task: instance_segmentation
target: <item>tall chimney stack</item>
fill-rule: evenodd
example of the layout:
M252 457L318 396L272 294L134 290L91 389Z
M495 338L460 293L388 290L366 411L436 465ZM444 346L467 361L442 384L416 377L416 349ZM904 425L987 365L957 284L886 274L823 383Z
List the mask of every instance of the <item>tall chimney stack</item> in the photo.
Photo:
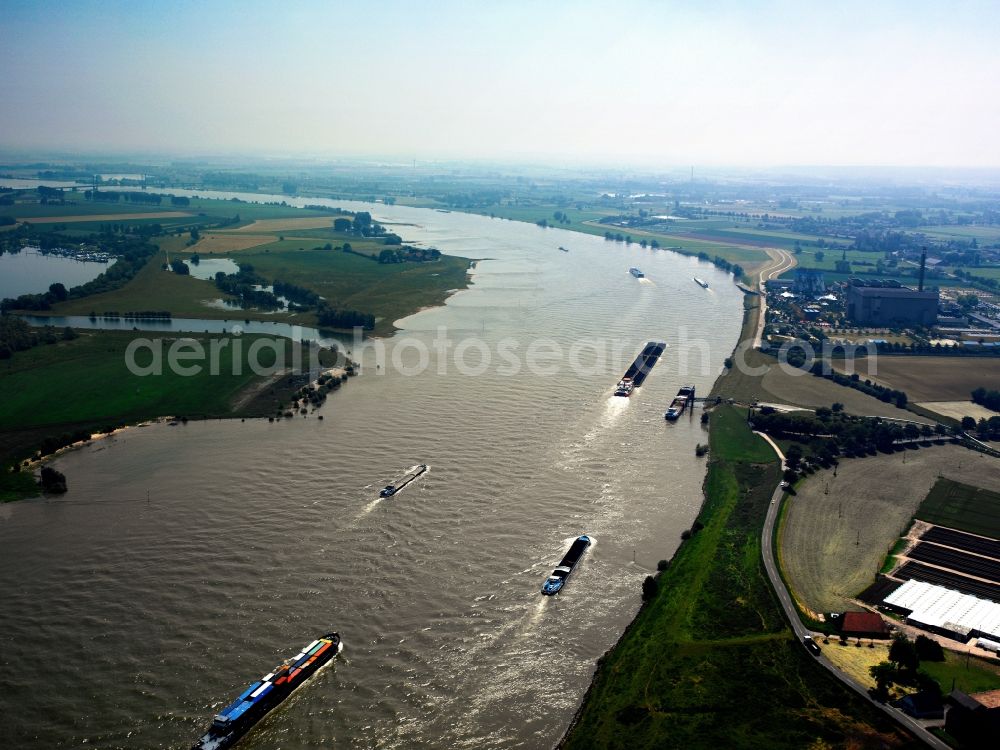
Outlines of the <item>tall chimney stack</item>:
M924 285L927 255L926 246L922 250L919 278L919 282L918 291L922 292L924 289Z

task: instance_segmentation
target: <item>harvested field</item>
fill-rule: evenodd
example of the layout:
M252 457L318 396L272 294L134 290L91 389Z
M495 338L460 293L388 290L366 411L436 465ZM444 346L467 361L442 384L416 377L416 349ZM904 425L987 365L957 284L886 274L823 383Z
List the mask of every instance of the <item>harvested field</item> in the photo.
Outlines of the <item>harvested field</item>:
M323 215L300 218L276 219L267 219L257 220L243 227L227 231L231 233L276 232L287 230L328 228L332 227L333 219L337 217L333 213L329 215Z
M857 415L908 419L931 424L932 421L878 400L854 389L838 385L828 380L805 373L801 375L786 372L779 367L775 358L757 351L746 351L745 356L746 367L740 367L738 362L720 378L718 390L734 398L744 401L756 400L803 407L813 409L839 402L844 404L846 412ZM761 374L746 370L764 370Z
M978 420L991 418L998 413L971 401L928 401L917 403L916 405L939 415L960 421L964 417L968 416Z
M236 252L242 250L273 242L276 238L272 235L254 235L227 233L213 233L204 236L200 241L190 248L190 252L203 254Z
M939 479L924 499L917 513L918 517L928 522L1000 540L1000 485L1000 474L995 463L991 471L981 471L974 474L976 482L987 486L977 487L944 478Z
M54 216L23 218L18 220L36 224L67 223L132 220L139 219L180 218L192 216L190 212L168 211L160 212L142 212L92 215L84 214L65 216Z
M869 672L870 667L888 659L889 643L875 643L873 648L868 648L868 642L864 641L861 647L856 646L856 640L851 640L847 645L843 645L837 640L831 640L829 644L822 644L822 652L834 666L849 676L856 682L868 688L873 688L875 683ZM903 695L898 686L893 686L893 697Z
M940 475L959 478L975 475L1000 490L1000 476L995 459L956 445L947 445L867 458L843 460L838 468L836 478L831 470L820 471L799 484L797 495L792 497L779 533L779 556L785 575L796 598L812 612L838 611L849 607L851 599L873 582L885 555L908 526L921 503Z
M930 401L951 401L968 399L972 391L979 387L987 387L1000 381L1000 358L994 357L895 356L880 355L875 363L874 373L869 376L867 360L859 359L854 362L855 370L861 377L906 392L910 400L917 402ZM842 372L843 363L835 361L834 367Z

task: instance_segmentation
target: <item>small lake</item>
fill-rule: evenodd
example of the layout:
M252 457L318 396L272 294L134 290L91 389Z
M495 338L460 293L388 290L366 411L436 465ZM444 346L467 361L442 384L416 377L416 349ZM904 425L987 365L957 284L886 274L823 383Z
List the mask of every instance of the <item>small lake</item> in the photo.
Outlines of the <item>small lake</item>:
M231 259L227 258L214 258L210 259L200 259L200 263L193 263L190 259L184 260L190 271L190 275L195 278L205 280L213 280L218 272L226 274L235 274L239 272L239 267L237 263Z
M95 261L84 261L25 249L16 254L6 253L0 255L0 299L26 294L46 292L51 284L60 282L68 289L91 281L113 264L114 260L105 262Z

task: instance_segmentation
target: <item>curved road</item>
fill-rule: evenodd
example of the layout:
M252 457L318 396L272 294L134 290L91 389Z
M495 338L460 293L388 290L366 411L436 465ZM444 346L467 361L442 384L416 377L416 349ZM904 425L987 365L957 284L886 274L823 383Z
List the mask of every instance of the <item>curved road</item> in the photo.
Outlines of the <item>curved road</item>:
M795 605L789 592L779 574L773 551L773 531L783 497L784 491L779 485L774 492L764 525L761 539L763 559L768 576L792 629L800 643L805 635L809 635L810 631L802 624ZM914 719L904 713L885 704L872 700L866 689L849 678L821 655L814 659L839 680L903 726L915 736L930 746L938 750L950 750L950 746L932 734ZM766 434L754 431L770 444L784 465L785 457L777 444Z
M774 261L772 265L763 267L758 274L758 287L760 294L760 300L758 322L752 346L753 350L760 348L765 322L767 308L765 282L777 277L797 264L795 257L787 251L776 248L767 248L766 251Z

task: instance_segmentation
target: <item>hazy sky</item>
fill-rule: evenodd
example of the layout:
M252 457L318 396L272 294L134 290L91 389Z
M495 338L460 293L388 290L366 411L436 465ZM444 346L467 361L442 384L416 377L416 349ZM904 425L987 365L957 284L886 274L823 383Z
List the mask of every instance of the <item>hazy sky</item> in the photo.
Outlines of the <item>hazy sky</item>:
M780 165L801 164L1000 166L1000 1L983 2L750 2L436 2L115 2L3 0L0 4L0 146L205 153L383 155L422 160L461 157L506 158L604 163Z

